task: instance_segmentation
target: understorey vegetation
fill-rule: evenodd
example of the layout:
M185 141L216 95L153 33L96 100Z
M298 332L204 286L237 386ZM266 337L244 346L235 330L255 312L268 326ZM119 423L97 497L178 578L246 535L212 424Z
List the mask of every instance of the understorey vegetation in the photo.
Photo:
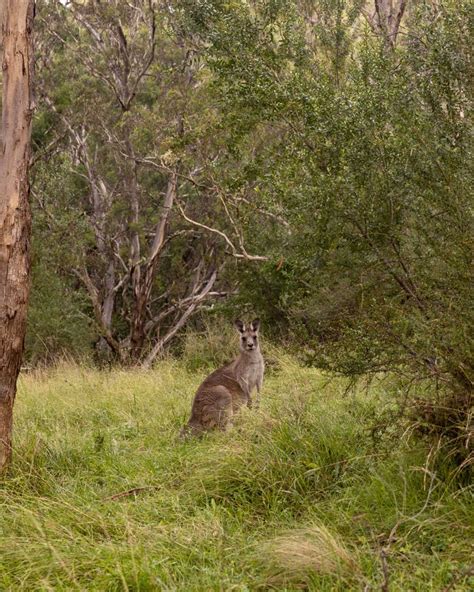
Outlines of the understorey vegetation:
M23 375L18 391L14 463L9 478L0 485L0 589L21 592L52 590L130 591L277 590L359 591L364 590L468 592L474 584L472 559L473 501L469 484L459 484L442 450L420 442L405 424L403 432L392 426L384 439L378 439L376 427L387 420L386 400L393 397L393 383L386 378L367 388L349 389L347 379L333 379L312 368L303 367L284 351L267 348L267 357L271 362L259 409L242 410L232 431L185 442L177 437L188 416L193 393L209 369L189 353L199 348L189 343L187 364L170 360L158 362L154 370L102 370L68 364Z

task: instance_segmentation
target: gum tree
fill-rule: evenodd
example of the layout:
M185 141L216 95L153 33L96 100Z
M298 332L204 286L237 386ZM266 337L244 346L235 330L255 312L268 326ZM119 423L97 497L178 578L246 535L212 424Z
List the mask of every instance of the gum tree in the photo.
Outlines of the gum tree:
M32 32L34 13L34 0L7 0L3 4L2 32L3 50L3 68L2 123L0 145L0 474L8 467L11 457L12 419L17 379L21 364L26 326L26 317L29 288L29 253L30 221L28 168L29 164L32 109Z

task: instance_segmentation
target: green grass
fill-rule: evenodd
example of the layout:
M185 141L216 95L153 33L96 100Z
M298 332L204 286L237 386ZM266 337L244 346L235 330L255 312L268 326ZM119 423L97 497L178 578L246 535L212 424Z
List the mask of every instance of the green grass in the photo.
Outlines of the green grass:
M473 529L472 492L437 474L425 448L393 431L391 439L373 442L370 429L387 397L383 382L368 391L346 394L344 381L330 381L315 370L303 368L289 358L282 356L267 378L260 410L243 410L231 433L213 433L198 441L178 442L177 435L189 412L191 398L205 372L190 370L190 364L163 361L152 371L98 371L69 365L21 377L16 407L15 456L12 472L0 486L0 591L59 590L115 591L300 590L381 590L384 580L381 550L384 546L390 591L469 590L474 584L472 573ZM117 496L134 488L144 488L131 495Z

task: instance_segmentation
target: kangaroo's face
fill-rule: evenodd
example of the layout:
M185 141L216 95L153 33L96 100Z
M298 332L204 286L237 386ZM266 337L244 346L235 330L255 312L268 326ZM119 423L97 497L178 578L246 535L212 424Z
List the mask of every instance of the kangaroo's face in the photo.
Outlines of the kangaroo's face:
M244 352L249 352L258 349L259 344L258 339L258 335L260 324L259 319L254 319L251 323L246 325L240 320L235 320L235 325L240 335L240 350Z

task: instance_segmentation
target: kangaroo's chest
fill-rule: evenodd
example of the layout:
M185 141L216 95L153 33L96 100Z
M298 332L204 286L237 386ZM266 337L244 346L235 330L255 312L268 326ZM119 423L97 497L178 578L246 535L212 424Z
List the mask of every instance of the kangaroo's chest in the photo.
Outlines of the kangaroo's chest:
M239 381L242 387L249 393L252 391L261 380L263 373L263 363L259 362L248 366L244 369L240 375Z

